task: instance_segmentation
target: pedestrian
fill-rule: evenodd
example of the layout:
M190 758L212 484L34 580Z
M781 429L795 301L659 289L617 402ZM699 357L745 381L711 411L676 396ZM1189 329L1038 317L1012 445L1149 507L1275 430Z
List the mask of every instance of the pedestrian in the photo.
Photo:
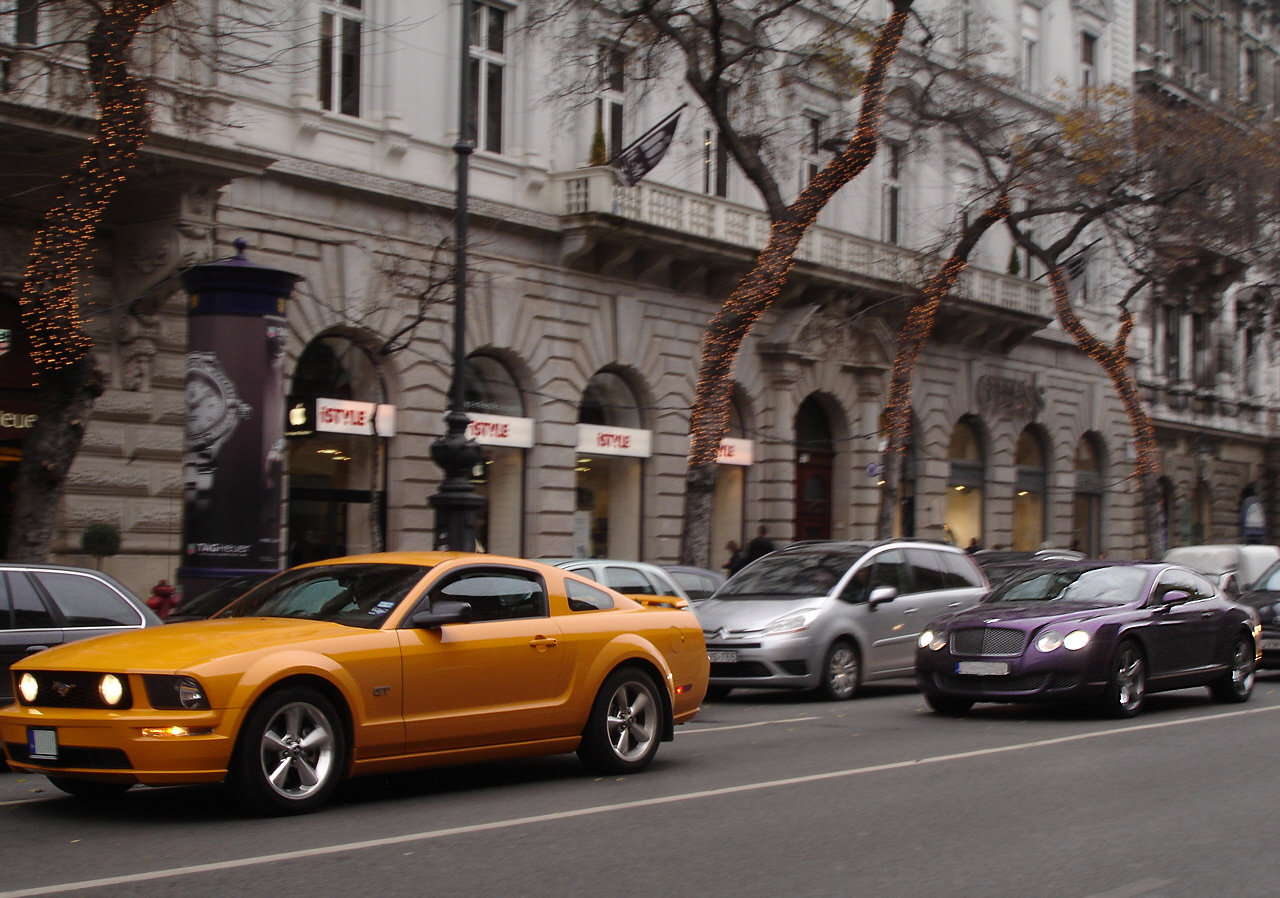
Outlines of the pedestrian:
M976 537L972 537L970 542L966 550L969 554L973 554L982 549L982 547L979 541Z
M745 563L748 564L774 551L775 545L773 541L768 535L766 526L762 523L758 528L756 537L748 542L745 552Z
M746 561L744 552L740 545L734 540L729 540L725 547L729 554L727 562L722 566L727 572L728 576L732 576L745 565Z

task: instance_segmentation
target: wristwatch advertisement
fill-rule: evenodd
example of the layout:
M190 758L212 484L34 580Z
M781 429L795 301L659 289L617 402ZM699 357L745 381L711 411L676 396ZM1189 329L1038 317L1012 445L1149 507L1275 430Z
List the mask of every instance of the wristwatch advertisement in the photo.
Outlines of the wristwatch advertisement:
M227 375L215 352L192 352L187 354L186 391L186 443L184 459L184 480L187 500L199 503L207 502L217 469L218 456L239 423L252 415L252 406L240 400L234 383Z

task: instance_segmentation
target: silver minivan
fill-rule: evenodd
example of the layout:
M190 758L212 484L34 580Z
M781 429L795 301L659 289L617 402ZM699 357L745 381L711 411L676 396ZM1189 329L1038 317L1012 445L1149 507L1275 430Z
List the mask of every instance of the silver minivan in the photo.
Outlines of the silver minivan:
M825 541L796 543L765 556L732 576L712 597L696 605L711 663L709 697L722 697L735 687L815 689L834 701L853 698L863 681L913 676L917 634L935 617L975 605L988 589L985 577L970 555L950 544L925 540L899 539L883 541Z

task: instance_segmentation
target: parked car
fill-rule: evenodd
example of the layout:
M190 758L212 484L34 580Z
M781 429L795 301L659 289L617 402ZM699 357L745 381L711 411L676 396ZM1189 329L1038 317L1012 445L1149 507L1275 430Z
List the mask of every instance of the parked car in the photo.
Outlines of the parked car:
M1280 547L1271 545L1231 544L1206 544L1176 547L1166 551L1162 560L1184 565L1212 577L1228 596L1235 597L1251 587L1269 566L1280 559Z
M994 591L979 606L937 618L920 634L916 654L917 682L929 705L940 714L963 714L976 702L1093 701L1108 716L1129 717L1138 713L1148 693L1207 685L1217 701L1244 702L1251 696L1260 646L1258 614L1251 608L1226 598L1207 576L1171 563L1092 562L1060 563L1025 572Z
M760 558L730 578L712 597L697 606L711 662L711 695L718 697L740 687L815 689L834 701L852 698L864 681L913 675L915 637L925 622L944 611L962 609L977 603L987 589L987 580L969 554L949 544L920 540L891 540L879 542L819 541L793 544Z
M0 563L0 589L3 593L0 604L0 707L13 701L12 680L8 672L12 664L42 649L95 636L160 625L162 621L146 604L115 579L99 571L75 567L12 563Z
M619 559L592 559L542 559L546 562L589 578L631 597L654 596L667 596L680 598L688 602L690 597L671 575L659 566L643 562Z
M1052 561L1086 559L1084 553L1068 549L1041 549L1033 551L1001 550L981 550L973 554L974 559L982 569L993 589L1017 574Z
M1253 583L1252 587L1240 595L1239 601L1254 608L1259 616L1261 628L1261 637L1260 642L1261 654L1259 666L1265 669L1280 669L1280 561L1270 567Z
M214 586L198 595L186 598L177 604L165 619L165 623L172 623L209 618L253 587L276 574L276 571L262 571L236 577Z
M661 743L697 714L706 688L708 663L701 631L692 613L657 601L643 605L576 574L536 562L470 553L403 552L338 558L296 567L259 585L212 619L181 623L55 648L14 665L18 702L0 711L0 737L13 768L46 775L55 786L74 795L104 798L138 784L175 784L226 781L245 807L277 815L310 811L322 805L346 776L575 751L591 770L615 776L647 767Z
M725 576L715 571L694 566L672 565L664 565L663 568L684 591L691 601L696 602L709 597L726 581Z

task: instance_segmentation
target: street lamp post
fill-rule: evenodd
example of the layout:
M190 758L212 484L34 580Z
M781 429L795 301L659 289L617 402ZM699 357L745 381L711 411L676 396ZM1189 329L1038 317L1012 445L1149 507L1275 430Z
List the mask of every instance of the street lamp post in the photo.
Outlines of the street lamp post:
M457 190L455 224L455 312L453 330L453 366L445 434L431 446L431 456L445 474L439 489L429 500L436 512L435 547L457 551L474 551L477 512L485 500L475 492L471 479L474 468L483 461L480 447L466 436L469 419L464 408L465 341L466 317L469 158L472 151L470 54L472 5L470 0L461 0L461 38L459 84L458 137L453 149L457 157Z

